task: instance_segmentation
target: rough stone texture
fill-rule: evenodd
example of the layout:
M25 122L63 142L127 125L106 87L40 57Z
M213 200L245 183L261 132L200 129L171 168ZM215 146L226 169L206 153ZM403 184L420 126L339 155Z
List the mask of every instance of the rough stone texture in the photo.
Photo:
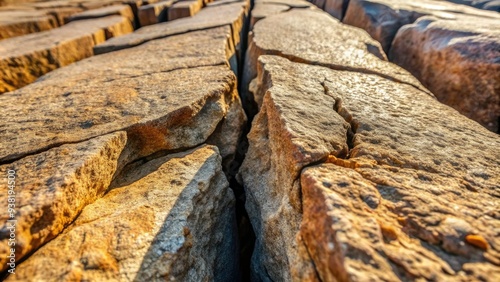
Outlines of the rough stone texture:
M118 132L79 143L63 145L36 155L29 156L7 165L0 166L0 172L4 175L11 169L16 171L16 184L14 190L16 194L16 213L14 218L10 218L6 212L0 214L0 253L5 254L9 253L8 239L10 232L8 228L7 220L16 220L16 260L18 261L58 235L63 229L73 222L85 206L92 203L104 194L107 189L118 166L118 159L127 141L125 132ZM2 255L0 259L0 272L8 268L7 262L8 258ZM7 193L1 193L0 203L7 208Z
M402 26L412 23L422 16L431 15L442 18L453 18L459 15L466 15L477 16L479 21L484 18L492 18L500 20L500 15L496 13L476 9L443 1L423 0L414 1L398 0L350 0L343 22L350 25L364 29L375 39L380 42L385 52L389 51L392 42L397 32Z
M0 40L36 32L45 31L57 27L57 22L53 16L37 11L21 11L0 11Z
M412 85L420 89L425 89L418 80L405 70L394 66L386 60L385 55L381 49L379 43L372 39L362 30L344 25L320 10L302 9L297 9L288 12L268 17L256 23L249 37L249 45L246 56L244 73L242 81L243 87L247 86L256 75L256 66L258 57L263 54L284 56L294 61L318 65L322 65L330 68L373 73ZM251 94L244 89L241 94L244 101L251 104L254 100Z
M119 185L93 204L86 207L76 221L55 239L44 246L23 263L19 265L15 275L9 276L5 281L47 280L70 281L154 281L160 280L174 281L235 281L238 261L236 250L232 249L235 244L234 197L222 172L220 164L221 160L216 147L205 146L198 149L168 156L151 161L137 168L120 179Z
M392 61L408 70L433 92L440 101L456 109L463 114L472 119L477 121L487 128L495 132L499 132L500 101L500 20L483 18L459 16L454 19L443 20L433 17L423 17L413 24L407 25L400 29L395 38L389 56Z
M325 12L329 13L332 16L340 20L342 20L343 17L348 5L349 1L350 0L326 0L323 8Z
M134 20L134 15L130 6L126 5L114 5L101 8L89 10L84 12L73 15L66 19L66 22L69 22L77 20L87 19L100 18L109 16L114 15L119 15L129 19L132 24Z
M489 10L493 11L500 12L500 1L496 0L440 0L442 1L446 1L458 4L471 6L475 8Z
M233 31L233 39L237 46L240 40L240 31L249 8L248 2L242 1L224 5L207 7L203 9L193 17L179 19L175 21L158 24L141 28L135 32L125 36L112 39L95 47L93 52L100 54L127 48L139 45L149 41L187 32L206 29L216 27L230 25Z
M139 21L141 26L145 26L160 23L158 22L163 22L167 20L168 10L172 5L174 1L170 0L168 1L164 1L157 3L147 5L140 7L138 13Z
M235 100L239 103L235 76L229 69L228 59L235 54L230 47L232 30L228 26L185 34L151 42L137 47L89 58L45 75L40 80L21 89L0 96L0 116L4 121L0 127L1 137L0 160L5 161L14 159L64 143L76 142L119 130L126 130L129 138L127 150L121 157L125 162L163 150L175 150L189 148L203 143L223 121ZM51 107L39 107L42 102Z
M275 56L260 56L259 93L264 94L261 110L254 120L249 139L250 147L239 175L247 191L247 207L258 239L253 262L254 274L276 281L303 280L296 266L313 265L322 281L359 281L376 280L391 281L419 279L443 281L497 281L500 274L500 242L497 235L500 222L497 211L500 186L500 138L416 88L372 74L336 70L294 62ZM306 251L300 251L300 239L304 240ZM331 163L308 168L300 173L303 168L319 163ZM300 223L301 231L296 235Z
M285 5L290 7L291 8L311 8L315 6L313 4L303 0L256 0L254 1L257 5L257 3L264 4L268 4Z
M289 6L281 4L261 3L256 3L253 9L251 15L250 26L252 29L256 22L257 22L262 19L272 15L278 14L289 10L290 8Z
M177 2L171 6L168 10L168 21L187 17L191 17L197 13L201 10L203 4L201 0L194 0L192 1L181 1Z
M94 45L103 42L108 38L132 32L133 28L129 20L120 16L111 16L105 18L77 21L59 28L12 38L1 41L0 50L0 93L11 91L30 83L40 76L57 68L64 66L93 55L93 49Z

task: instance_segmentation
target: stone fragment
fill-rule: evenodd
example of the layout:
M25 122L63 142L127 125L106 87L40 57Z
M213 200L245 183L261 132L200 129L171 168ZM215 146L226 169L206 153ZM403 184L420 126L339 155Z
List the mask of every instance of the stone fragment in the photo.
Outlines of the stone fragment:
M168 10L168 19L169 21L173 20L187 17L191 17L197 13L201 10L203 4L202 1L198 0L190 0L186 1L180 1L173 4Z
M228 61L234 54L231 44L231 27L225 26L152 41L137 47L89 58L47 74L38 81L16 91L0 95L0 116L4 122L0 125L1 161L14 160L26 155L41 151L58 144L79 142L100 135L120 130L126 130L129 138L127 149L122 156L123 164L161 151L185 149L204 143L224 120L231 110L242 111L241 107L232 107L233 103L239 103L235 75L230 71ZM42 102L51 107L39 107Z
M399 30L394 40L389 57L395 63L408 70L436 95L438 100L450 106L494 132L499 132L500 100L500 19L494 19L460 16L453 19L439 19L431 16L421 18L414 23L403 27Z
M463 15L477 16L479 21L485 18L492 18L500 21L500 15L487 11L483 11L465 6L453 4L446 1L422 0L415 1L397 0L350 0L343 22L346 24L361 28L368 32L372 38L380 42L385 52L389 52L393 40L398 30L403 26L414 22L422 16L431 15L442 18L455 18L456 16Z
M126 36L115 38L107 41L95 47L93 52L100 54L123 49L139 45L152 40L168 37L173 35L227 25L231 25L233 32L233 39L235 47L240 41L240 33L249 8L248 2L241 1L229 4L204 8L199 13L192 17L180 19L175 21L162 23L141 28L134 32Z
M90 19L100 18L114 15L118 15L127 18L133 25L134 19L134 15L130 6L126 5L113 5L109 6L90 10L73 15L66 19L66 22L69 22L77 20Z
M258 79L259 93L265 93L260 111L255 118L249 137L250 146L239 176L247 192L247 208L258 238L253 260L253 274L263 280L303 280L297 267L313 266L321 281L363 281L374 280L395 281L417 279L444 281L456 280L473 281L497 281L500 274L499 240L497 234L500 222L497 210L500 187L500 137L492 133L415 87L373 74L337 70L295 62L276 56L261 56Z
M313 8L314 6L313 4L303 0L255 0L255 3L265 4L269 4L284 5L288 6L291 8Z
M123 17L115 16L105 18L77 21L59 28L37 33L12 38L1 41L0 50L0 93L11 91L28 84L34 81L40 76L57 68L64 66L93 55L93 46L113 36L119 36L133 31L130 21Z
M233 247L237 244L234 213L234 196L221 169L221 159L215 146L204 146L185 152L171 155L150 161L132 171L127 172L105 196L85 208L75 222L56 238L41 248L16 268L16 274L8 277L5 281L47 280L48 277L61 281L154 281L158 280L177 281L237 281L238 260L237 252Z
M257 60L260 55L277 55L288 58L293 61L317 65L322 65L334 69L371 73L409 84L421 89L425 90L424 86L408 72L386 61L385 53L381 50L379 43L371 38L362 30L344 25L331 17L326 13L318 10L304 9L295 9L288 12L270 16L256 23L249 37L249 42L245 62L245 69L242 80L243 87L242 96L244 103L249 104L258 99L254 99L252 94L245 89L257 73Z
M256 3L252 11L251 16L250 25L252 29L256 22L260 20L269 16L281 13L289 10L290 8L289 6L280 4Z
M145 26L160 23L158 22L163 22L167 20L168 10L172 5L174 1L170 0L147 5L140 7L138 13L139 21L141 26Z
M1 175L7 175L7 170L14 170L16 175L14 188L15 196L15 213L12 218L5 212L0 214L0 253L5 254L9 253L8 241L10 233L8 220L15 220L15 252L16 260L19 261L27 255L55 237L66 227L75 220L84 207L101 197L106 191L118 166L118 160L127 141L125 132L118 132L79 143L59 146L39 154L28 156L12 163L0 166ZM7 269L8 257L1 255L0 260L0 271ZM6 207L8 202L7 193L1 193L0 198L0 203Z
M19 36L27 34L49 30L58 26L56 19L52 16L40 11L28 10L27 11L21 10L7 11L3 9L0 13L0 40L3 39Z

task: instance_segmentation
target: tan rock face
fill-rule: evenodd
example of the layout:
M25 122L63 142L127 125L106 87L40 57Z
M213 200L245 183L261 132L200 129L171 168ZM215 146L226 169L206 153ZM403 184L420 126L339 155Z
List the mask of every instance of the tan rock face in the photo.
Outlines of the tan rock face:
M109 16L116 15L122 16L130 20L133 25L134 15L130 6L126 5L113 5L109 6L90 10L76 14L66 19L66 22L71 22L71 21L87 19L100 18Z
M174 3L168 10L168 21L192 16L199 12L201 10L203 3L201 0L194 0L192 1L182 1Z
M376 74L412 85L421 89L426 89L412 75L403 69L396 67L385 61L386 58L378 43L372 39L362 30L343 25L322 11L307 9L299 9L272 16L258 22L254 27L249 39L249 46L245 63L245 71L243 75L243 85L248 85L256 75L256 66L258 57L265 54L282 56L297 62L326 66L330 68ZM252 95L243 91L243 100L253 101Z
M376 75L336 70L294 62L275 56L260 56L262 67L259 77L265 96L249 137L250 147L241 171L241 178L248 194L247 206L258 238L253 264L254 272L274 280L303 280L296 268L314 265L319 276L324 281L368 280L373 279L391 281L419 278L442 280L476 280L496 281L499 273L499 242L495 231L500 225L497 213L500 167L498 150L500 138L421 91L409 85L392 81ZM306 251L301 250L301 239L304 243Z
M28 84L32 82L40 76L55 69L89 57L93 55L93 49L94 45L103 42L108 38L132 32L133 28L129 20L120 16L113 16L104 18L78 21L52 30L12 38L1 41L0 50L0 93L11 91Z
M174 1L173 0L169 1L164 1L157 3L147 5L140 7L138 13L139 21L141 26L145 26L159 23L167 20L168 10L172 5Z
M6 132L0 136L2 161L10 160L60 144L77 142L119 130L126 130L129 138L127 150L122 156L123 163L164 150L175 150L196 146L205 142L227 115L233 101L238 101L234 75L228 68L227 55L231 32L228 26L149 42L139 47L94 57L50 73L37 82L18 90L0 96L2 107L0 115L6 122L1 124ZM40 107L41 100L51 107ZM33 119L34 116L44 116L43 120ZM63 121L60 117L69 117Z
M487 128L495 132L499 131L500 103L500 63L498 59L500 55L500 20L474 17L460 16L444 20L433 17L423 17L413 24L407 25L400 29L395 38L390 53L390 57L392 61L408 70L433 92L440 101L456 109L463 114L472 119L477 121Z
M420 0L416 1L394 0L350 0L343 22L350 25L364 29L375 39L380 42L385 52L389 51L392 42L398 30L404 25L412 23L422 16L431 15L442 18L452 18L461 15L477 16L481 19L486 18L493 18L499 20L500 16L496 13L476 9L461 5L457 5L446 1Z
M101 197L107 189L118 166L118 160L127 141L125 132L118 132L75 144L69 144L54 148L39 154L33 155L7 165L1 165L0 170L3 175L7 175L7 170L16 170L15 199L15 216L11 217L6 213L0 214L0 250L2 254L8 254L10 247L8 243L10 233L8 220L16 220L15 225L15 252L17 262L21 259L55 237L66 227L75 220L84 207ZM1 265L0 272L8 268L6 256L1 256L0 261ZM3 206L7 207L8 200L7 193L1 193L0 202Z
M96 54L100 54L123 49L139 45L149 41L187 32L201 30L228 25L232 27L234 33L233 40L239 44L240 39L239 34L243 25L243 21L247 13L249 6L247 2L242 1L218 6L206 7L193 17L185 18L170 22L162 23L141 28L135 32L126 36L119 38L115 38L93 48Z
M55 239L44 246L18 267L16 274L8 277L7 281L44 280L54 279L61 281L88 280L93 281L147 281L160 280L193 281L234 281L237 268L237 254L229 246L234 246L234 197L222 172L220 163L221 159L215 146L204 146L196 149L153 160L128 173L115 184L115 188L93 204L86 207L74 223Z
M54 28L58 26L56 19L52 16L40 11L31 11L33 10L25 11L20 10L14 11L0 11L0 40L4 39L47 30Z

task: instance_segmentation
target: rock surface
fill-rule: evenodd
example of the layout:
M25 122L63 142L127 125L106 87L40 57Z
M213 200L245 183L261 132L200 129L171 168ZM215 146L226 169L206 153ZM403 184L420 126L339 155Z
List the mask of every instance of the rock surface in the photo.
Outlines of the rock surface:
M421 18L415 23L402 27L398 32L394 40L389 56L392 61L408 70L436 95L438 100L456 109L466 116L480 123L493 132L499 132L500 100L500 19L493 19L470 17L462 16L444 20L429 16Z
M48 30L54 28L58 26L58 24L54 17L43 12L37 11L0 11L0 40L8 38L27 34L37 32Z
M6 130L1 136L0 160L4 161L11 160L61 144L77 142L119 130L127 131L129 138L128 152L122 156L124 161L143 157L162 150L176 150L200 145L212 134L228 112L232 101L239 99L235 88L236 80L233 73L229 70L228 58L231 54L228 47L232 30L227 26L201 32L194 32L151 42L138 47L86 59L63 69L59 69L48 74L35 83L21 89L0 96L0 103L5 106L1 108L0 115L5 122L0 126L0 130ZM51 107L39 107L38 101L49 103ZM43 120L31 118L35 116L44 116Z
M57 68L64 66L91 56L93 55L93 47L97 44L103 42L108 38L125 34L133 31L133 27L128 19L120 16L111 16L103 18L77 21L61 27L43 32L35 33L2 40L0 46L0 93L11 91L28 84L32 82L42 75Z
M259 79L264 87L258 93L266 93L259 113L255 119L249 136L250 148L240 173L247 192L247 208L258 237L253 263L254 274L265 280L302 280L308 266L314 265L322 281L384 279L388 281L406 280L411 277L442 280L479 279L494 281L499 273L499 242L495 231L500 225L495 209L498 203L500 157L497 148L500 144L500 138L414 87L371 74L336 70L294 62L274 56L261 56L262 70ZM301 239L308 251L300 253ZM301 170L318 162L327 164Z
M134 15L130 6L126 5L114 5L101 8L89 10L84 12L73 15L66 19L67 22L78 20L89 19L100 18L115 15L123 16L131 21L132 25L134 21Z
M104 197L84 209L76 221L59 236L44 246L19 266L17 273L8 277L7 281L45 280L54 279L61 281L85 280L90 281L151 281L155 280L182 281L235 281L237 270L237 254L231 247L235 245L234 197L222 172L220 164L221 160L216 147L206 146L197 149L153 160L130 172Z
M174 2L173 0L164 1L157 3L147 5L140 7L138 13L139 21L141 26L145 26L155 24L166 21L168 18L168 8L170 8Z
M187 0L185 1L180 1L173 4L168 10L168 21L192 16L199 12L201 9L203 4L201 0Z
M0 166L1 175L6 175L8 170L15 170L17 175L16 188L15 216L11 217L6 213L0 214L0 251L3 255L8 253L10 248L8 244L9 233L7 220L16 220L15 252L17 261L55 237L66 227L75 220L85 206L92 203L103 195L111 182L118 165L118 159L127 141L125 132L117 132L79 143L62 145L39 154L33 155L7 165ZM8 268L6 256L1 256L0 261L0 272ZM1 193L0 203L7 208L7 193Z
M361 28L365 30L375 39L380 42L385 52L389 51L392 42L398 30L403 26L414 22L422 16L431 15L442 18L453 18L457 16L464 15L476 16L480 19L489 18L500 20L500 15L490 12L479 10L465 6L452 4L445 1L423 0L414 1L396 0L350 0L343 22L346 24Z
M249 9L249 4L244 1L222 5L203 8L199 13L192 17L180 19L175 21L158 24L141 28L135 32L126 36L116 38L109 40L104 43L99 45L94 48L95 54L100 54L128 48L142 44L149 41L187 32L206 29L228 25L232 27L234 42L240 42L239 33L243 25L243 21Z

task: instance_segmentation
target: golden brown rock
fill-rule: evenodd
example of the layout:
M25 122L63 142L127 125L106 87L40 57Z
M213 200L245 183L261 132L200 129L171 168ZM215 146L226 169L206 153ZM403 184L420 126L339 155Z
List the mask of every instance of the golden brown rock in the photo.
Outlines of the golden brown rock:
M26 85L32 82L42 75L55 69L72 63L79 60L92 56L94 45L103 42L108 38L132 32L133 28L129 20L120 16L110 16L105 18L77 21L69 24L62 27L50 30L7 39L0 42L0 93L11 91Z
M0 40L4 39L47 30L54 28L58 26L56 19L52 16L40 11L27 10L27 11L20 10L16 10L12 11L2 10L0 13Z
M63 145L0 167L1 175L7 175L7 170L14 170L16 175L14 191L15 195L15 213L12 218L5 212L0 214L0 253L7 254L10 248L9 241L9 220L15 220L15 259L19 261L28 254L57 236L63 229L73 222L85 206L92 203L103 195L111 182L118 166L118 160L127 141L125 132L118 132L79 143ZM8 258L4 254L0 258L0 271L7 269ZM8 197L7 193L1 193L0 200L2 206L7 207Z
M393 81L373 74L336 70L294 62L275 56L260 56L261 68L259 72L259 93L265 93L260 111L256 117L249 137L250 147L240 175L247 192L247 208L258 237L253 263L254 274L265 280L301 280L297 267L315 266L316 272L323 281L372 280L395 281L412 279L469 281L474 280L496 281L500 272L498 264L500 243L496 234L500 221L496 212L500 187L499 137L410 85ZM302 238L307 251L299 251ZM312 166L324 162L331 163Z
M389 56L393 62L408 70L433 92L439 101L454 108L466 116L478 122L493 132L500 132L500 101L500 17L495 19L461 16L445 19L439 19L431 16L421 18L414 23L403 27L399 30L394 40Z
M204 146L187 152L170 155L150 161L132 171L127 172L105 196L85 208L74 223L55 239L45 245L17 267L15 275L10 275L5 281L47 281L51 280L66 281L157 281L161 280L174 281L235 281L237 268L237 254L233 248L235 244L234 197L222 172L220 163L221 159L215 146Z
M173 4L168 10L168 19L169 21L173 20L187 17L191 17L200 11L202 7L203 3L201 0L187 0L185 1L179 1Z
M160 23L158 22L163 22L167 20L168 10L173 4L173 0L164 1L157 3L147 5L140 7L138 13L139 21L141 26L145 26Z

